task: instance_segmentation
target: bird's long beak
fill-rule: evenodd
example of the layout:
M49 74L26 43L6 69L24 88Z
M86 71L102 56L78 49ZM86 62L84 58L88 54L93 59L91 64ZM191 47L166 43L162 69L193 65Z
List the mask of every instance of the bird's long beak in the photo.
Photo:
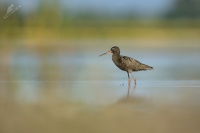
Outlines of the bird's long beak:
M109 51L103 54L99 55L99 57L109 53L113 53L112 52L110 49Z

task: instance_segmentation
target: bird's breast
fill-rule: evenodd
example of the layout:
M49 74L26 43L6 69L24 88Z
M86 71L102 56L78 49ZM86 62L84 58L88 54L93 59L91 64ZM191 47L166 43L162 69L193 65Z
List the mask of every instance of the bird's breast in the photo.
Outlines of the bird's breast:
M118 68L122 70L127 71L125 68L126 68L124 63L122 62L120 58L114 55L113 54L112 59L114 63Z

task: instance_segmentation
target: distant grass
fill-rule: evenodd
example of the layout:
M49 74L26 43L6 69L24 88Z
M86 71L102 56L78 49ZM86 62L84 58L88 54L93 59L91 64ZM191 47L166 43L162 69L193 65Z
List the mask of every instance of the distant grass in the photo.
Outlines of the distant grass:
M89 20L65 21L46 22L46 20L39 20L41 21L32 20L26 21L21 24L18 21L14 22L10 20L3 21L1 28L2 29L0 35L1 41L20 40L31 40L35 42L54 40L78 39L150 39L186 39L184 38L193 39L199 39L200 33L200 21L198 20L193 21L189 20L171 20L163 21L165 20L159 21L141 21L136 20L124 21L89 21Z
M66 27L61 30L62 29L41 28L35 27L37 28L23 28L25 29L19 28L15 28L11 30L13 31L6 31L4 32L0 35L2 39L16 39L20 38L29 39L50 39L56 38L54 39L61 38L59 39L76 38L199 38L200 34L200 28L161 28L149 27L145 28L129 27L81 27Z

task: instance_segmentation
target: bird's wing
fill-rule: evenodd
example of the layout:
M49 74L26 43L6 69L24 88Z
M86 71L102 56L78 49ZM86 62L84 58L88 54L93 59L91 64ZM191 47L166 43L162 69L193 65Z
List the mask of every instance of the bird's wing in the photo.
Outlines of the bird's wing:
M153 69L153 68L147 65L143 64L136 60L130 57L124 56L123 55L121 59L124 64L127 64L125 65L129 68L127 69L130 69L134 71L146 70Z
M140 62L130 57L126 56L121 56L121 62L122 62L128 65L135 65L142 64Z

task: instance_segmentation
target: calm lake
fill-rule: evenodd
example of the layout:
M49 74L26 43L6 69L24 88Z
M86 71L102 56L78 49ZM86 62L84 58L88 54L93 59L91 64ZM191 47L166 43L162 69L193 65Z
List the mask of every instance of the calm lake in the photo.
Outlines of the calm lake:
M139 132L144 133L148 132L157 133L189 133L196 133L200 132L200 69L200 46L198 46L198 41L186 41L176 40L155 42L156 43L165 43L165 45L152 47L149 43L154 43L154 42L136 41L105 41L99 40L97 41L70 41L65 43L73 43L69 47L61 45L55 46L50 49L37 49L24 47L18 48L9 48L8 52L1 54L0 69L1 67L0 86L0 133L26 133L45 132L76 133L83 132L108 133L113 132L117 133L126 132ZM137 85L135 88L133 82L129 87L127 83L127 74L116 67L112 61L111 55L107 55L100 57L98 56L107 51L114 45L120 46L122 55L129 56L143 63L154 67L154 70L144 71L133 73L137 79ZM131 45L136 43L139 45Z

